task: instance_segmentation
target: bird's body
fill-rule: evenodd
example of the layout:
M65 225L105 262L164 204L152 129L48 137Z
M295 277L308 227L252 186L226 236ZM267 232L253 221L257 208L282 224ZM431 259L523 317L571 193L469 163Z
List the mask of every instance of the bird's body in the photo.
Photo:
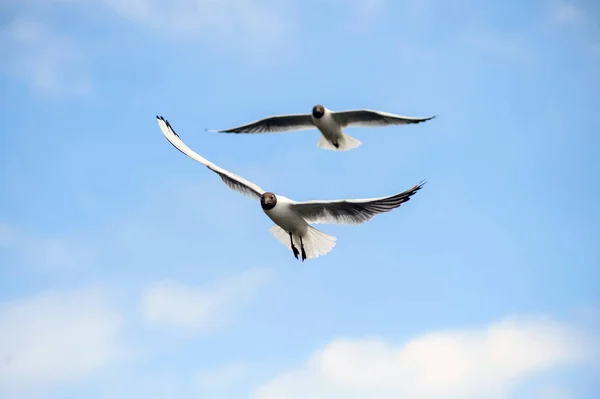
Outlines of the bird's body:
M328 201L319 200L298 202L284 196L265 191L257 185L218 166L199 155L182 142L169 123L163 118L157 116L157 121L162 132L172 145L184 154L202 164L219 175L225 184L232 189L250 197L260 200L260 204L263 211L275 224L270 230L273 235L293 252L296 259L300 254L303 260L318 257L330 252L336 244L336 238L326 234L310 225L316 223L360 224L367 221L377 214L390 211L398 207L423 187L424 181L403 192L386 197L363 199L351 199Z
M319 142L322 149L326 144L332 145L336 149L342 148L348 150L347 146L342 143L344 136L340 124L335 121L331 113L328 109L324 109L323 117L316 117L313 112L311 115L312 122L317 128L323 136ZM358 143L360 146L360 142L356 140Z
M273 222L286 231L290 232L294 235L301 236L305 236L309 225L292 207L293 201L281 195L277 195L277 203L272 209L263 209L263 211Z
M293 251L295 256L301 255L303 260L317 257L325 254L331 251L336 244L336 238L326 234L311 226L307 222L293 207L294 201L281 195L277 195L276 204L272 209L266 209L263 205L263 211L275 224L270 230L273 235L289 249ZM296 249L301 248L301 253Z
M321 105L315 105L312 110L311 114L276 115L244 125L229 129L209 131L224 133L268 133L304 130L316 128L320 131L321 137L317 144L319 148L338 151L345 151L361 146L361 142L343 131L345 127L362 126L379 126L413 124L423 122L434 118L435 116L424 118L418 118L396 115L384 112L365 109L360 110L332 111Z

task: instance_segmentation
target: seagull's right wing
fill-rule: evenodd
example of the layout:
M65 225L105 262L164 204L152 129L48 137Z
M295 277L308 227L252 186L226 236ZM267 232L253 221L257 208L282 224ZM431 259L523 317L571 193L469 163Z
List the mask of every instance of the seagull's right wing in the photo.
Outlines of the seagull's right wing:
M381 111L377 111L366 109L362 109L360 110L353 110L332 112L332 117L343 127L366 126L376 126L399 125L421 123L432 119L437 116L433 116L422 118L397 115Z
M156 116L159 127L163 134L172 145L184 154L205 166L219 175L225 184L230 188L243 194L259 200L261 196L265 191L255 184L226 170L215 165L192 150L181 140L168 121L161 116Z
M400 193L386 197L363 199L353 199L326 201L321 200L300 202L294 202L291 207L310 224L328 223L345 224L360 224L368 221L377 214L388 212L399 207L404 203L410 200L410 197L420 190L426 181L424 181Z
M227 133L266 133L283 132L312 129L316 127L312 122L310 114L293 114L291 115L276 115L244 125L228 129L220 130L207 130L212 132Z

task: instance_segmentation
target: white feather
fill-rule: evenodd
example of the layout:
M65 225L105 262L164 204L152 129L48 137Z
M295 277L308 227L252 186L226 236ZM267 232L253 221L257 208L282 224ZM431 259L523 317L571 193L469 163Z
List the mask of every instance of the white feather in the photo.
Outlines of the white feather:
M318 147L323 149L337 151L347 151L359 147L362 143L362 142L349 135L343 132L341 136L338 140L338 145L337 149L327 138L325 138L322 134L317 144Z
M308 226L306 233L301 240L304 247L307 259L316 258L324 255L330 252L336 246L336 237L326 234L311 226ZM277 225L273 225L269 230L279 241L291 251L292 251L289 234L287 232ZM299 236L293 235L294 244L299 251L301 250L301 245Z

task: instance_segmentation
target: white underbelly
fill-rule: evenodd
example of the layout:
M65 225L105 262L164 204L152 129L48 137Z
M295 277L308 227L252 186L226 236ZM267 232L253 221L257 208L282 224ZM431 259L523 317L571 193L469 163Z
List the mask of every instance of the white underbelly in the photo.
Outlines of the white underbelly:
M333 119L330 115L326 114L320 119L313 119L316 126L319 130L328 140L333 141L340 139L343 134L339 126Z
M304 219L286 206L279 204L272 209L264 211L273 222L286 231L294 234L300 236L306 235L308 225Z

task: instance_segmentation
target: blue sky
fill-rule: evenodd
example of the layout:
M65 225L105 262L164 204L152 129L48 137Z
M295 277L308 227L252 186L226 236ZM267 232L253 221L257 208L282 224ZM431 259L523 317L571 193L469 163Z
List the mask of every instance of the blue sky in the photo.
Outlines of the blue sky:
M0 396L7 399L122 398L298 399L303 398L595 398L600 390L599 309L600 224L598 176L600 81L600 3L589 1L475 1L307 0L180 0L8 1L0 4L1 87L4 121L0 134ZM360 226L321 225L320 230L338 237L336 248L325 257L301 263L267 231L272 225L255 202L229 190L218 177L176 151L160 133L154 115L164 115L188 145L208 159L270 190L297 200L371 197L397 193L426 178L429 183L403 207ZM203 129L230 127L273 114L308 112L318 102L332 109L370 108L412 116L440 115L437 119L416 126L347 130L364 144L356 150L338 153L317 149L318 131L252 136L211 134Z

